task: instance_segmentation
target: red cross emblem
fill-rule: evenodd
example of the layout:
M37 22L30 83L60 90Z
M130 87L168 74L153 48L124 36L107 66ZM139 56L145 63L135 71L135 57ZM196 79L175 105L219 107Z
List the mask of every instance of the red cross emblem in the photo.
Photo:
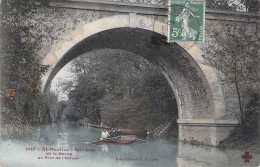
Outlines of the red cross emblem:
M244 156L243 154L241 158L244 159L244 163L249 163L250 161L248 160L252 159L252 155L249 154L249 152L245 152Z

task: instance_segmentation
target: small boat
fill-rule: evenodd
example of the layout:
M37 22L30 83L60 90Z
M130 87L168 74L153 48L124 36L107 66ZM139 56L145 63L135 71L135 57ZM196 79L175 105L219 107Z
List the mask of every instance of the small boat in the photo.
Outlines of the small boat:
M115 135L117 136L128 135L136 135L137 138L146 138L148 135L148 131L146 130L118 130ZM87 124L87 126L96 128L101 129L111 130L114 128L110 127L103 126L97 125Z
M134 141L134 139L129 139L121 140L117 140L105 139L101 139L99 140L91 142L94 143L107 143L122 144L128 144Z
M114 128L110 127L101 126L97 125L87 124L87 126L96 128L103 129L112 130Z
M146 138L148 135L147 130L124 130L120 131L117 131L116 134L117 136L124 135L136 135L137 138Z

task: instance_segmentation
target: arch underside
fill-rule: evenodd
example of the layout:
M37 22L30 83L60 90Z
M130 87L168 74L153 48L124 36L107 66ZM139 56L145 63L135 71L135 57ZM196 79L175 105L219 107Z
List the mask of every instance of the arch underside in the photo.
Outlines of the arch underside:
M43 58L43 64L48 64L53 67L43 78L44 91L46 91L52 80L62 67L76 57L86 53L107 49L117 49L131 52L144 58L152 63L159 68L167 80L173 91L177 101L179 118L178 120L179 128L179 140L194 141L216 146L222 140L228 137L229 133L238 123L237 119L225 120L226 110L222 88L214 69L203 64L202 52L197 46L184 43L177 44L177 43L170 44L166 43L167 25L153 18L143 16L132 13L128 15L117 15L99 19L85 25L66 35L61 42L52 47L51 51Z
M131 52L141 56L155 65L168 76L174 87L174 92L178 102L179 114L179 118L184 119L190 119L203 118L208 119L214 117L214 112L212 100L212 95L208 83L205 82L205 78L201 78L203 75L198 66L194 66L194 60L189 58L189 54L178 45L176 44L170 44L164 43L165 37L154 32L141 29L131 28L119 28L101 32L87 38L76 45L63 56L56 65L49 77L46 83L45 90L51 81L61 68L76 57L88 52L104 49L118 49Z

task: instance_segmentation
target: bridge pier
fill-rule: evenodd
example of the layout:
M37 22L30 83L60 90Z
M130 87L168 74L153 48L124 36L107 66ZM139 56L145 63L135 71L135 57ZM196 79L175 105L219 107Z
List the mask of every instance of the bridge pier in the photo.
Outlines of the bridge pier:
M179 125L179 138L181 141L185 141L193 143L197 143L214 146L218 146L220 142L221 141L227 138L232 130L239 124L238 120L223 120L203 119L178 119L177 121Z

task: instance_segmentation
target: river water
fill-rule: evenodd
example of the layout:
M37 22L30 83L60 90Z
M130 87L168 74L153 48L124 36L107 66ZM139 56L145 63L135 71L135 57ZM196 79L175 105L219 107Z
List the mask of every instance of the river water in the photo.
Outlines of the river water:
M141 140L125 145L120 145L108 143L100 144L92 144L92 141L98 140L101 135L101 131L97 129L72 124L68 122L64 122L62 123L53 123L49 125L37 127L33 128L31 137L24 139L12 137L7 139L2 139L1 146L1 163L2 167L76 167L193 167L224 166L259 166L260 155L249 150L249 154L253 156L246 164L241 157L246 151L232 150L221 151L215 147L203 146L197 146L175 141L163 139L151 139L143 141Z

